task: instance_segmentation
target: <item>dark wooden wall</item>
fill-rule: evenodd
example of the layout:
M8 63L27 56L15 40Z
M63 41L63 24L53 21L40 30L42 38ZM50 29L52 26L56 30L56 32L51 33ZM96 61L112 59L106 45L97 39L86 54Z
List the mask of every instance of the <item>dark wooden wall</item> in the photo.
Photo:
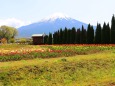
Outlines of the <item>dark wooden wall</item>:
M32 37L33 39L33 43L34 45L43 44L43 36L39 36L41 37Z

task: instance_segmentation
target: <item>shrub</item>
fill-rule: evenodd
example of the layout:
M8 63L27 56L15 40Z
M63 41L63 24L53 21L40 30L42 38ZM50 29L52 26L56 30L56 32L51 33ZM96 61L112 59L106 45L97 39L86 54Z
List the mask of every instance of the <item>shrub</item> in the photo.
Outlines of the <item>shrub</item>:
M13 38L12 38L8 41L11 43L15 43L15 39Z
M6 38L2 38L1 41L2 44L7 44L7 39Z
M61 61L66 62L67 60L68 59L62 58Z

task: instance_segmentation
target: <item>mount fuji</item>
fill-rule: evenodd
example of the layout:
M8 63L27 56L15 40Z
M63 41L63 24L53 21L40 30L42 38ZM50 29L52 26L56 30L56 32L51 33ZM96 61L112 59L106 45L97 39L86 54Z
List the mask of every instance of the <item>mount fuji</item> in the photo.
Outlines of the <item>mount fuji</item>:
M60 28L64 29L65 27L70 28L75 27L77 29L82 27L83 24L84 28L87 28L88 24L81 22L66 15L64 15L60 13L55 13L57 14L54 14L50 16L45 18L38 22L30 24L30 25L23 26L19 28L18 29L19 34L18 37L31 37L31 35L36 34L42 34L43 33L48 34L50 31L52 33L60 29Z

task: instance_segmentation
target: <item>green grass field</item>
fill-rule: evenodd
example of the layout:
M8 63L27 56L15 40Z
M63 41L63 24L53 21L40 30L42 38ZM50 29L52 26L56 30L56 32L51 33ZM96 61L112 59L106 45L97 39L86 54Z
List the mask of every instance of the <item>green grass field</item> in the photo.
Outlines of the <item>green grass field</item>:
M5 58L2 63L1 59L0 66L0 86L115 86L115 46L111 45L107 46L103 45L94 46L96 45L79 45L81 46L75 45L53 45L47 46L49 45L44 46L22 45L2 45L0 49L2 50L1 53L1 58L7 57L11 57L10 58ZM11 56L9 52L12 51L18 51L22 50L23 49L25 53L25 57L19 57L22 59L15 59ZM32 51L26 54L27 50L31 50ZM22 55L20 51L19 55ZM28 56L33 56L32 58Z

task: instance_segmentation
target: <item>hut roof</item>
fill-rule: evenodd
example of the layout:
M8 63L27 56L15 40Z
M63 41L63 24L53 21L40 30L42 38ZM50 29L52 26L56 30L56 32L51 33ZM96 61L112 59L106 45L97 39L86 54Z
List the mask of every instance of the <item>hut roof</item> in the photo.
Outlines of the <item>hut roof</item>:
M37 35L37 37L46 35L44 34L33 34L32 37L36 37Z

